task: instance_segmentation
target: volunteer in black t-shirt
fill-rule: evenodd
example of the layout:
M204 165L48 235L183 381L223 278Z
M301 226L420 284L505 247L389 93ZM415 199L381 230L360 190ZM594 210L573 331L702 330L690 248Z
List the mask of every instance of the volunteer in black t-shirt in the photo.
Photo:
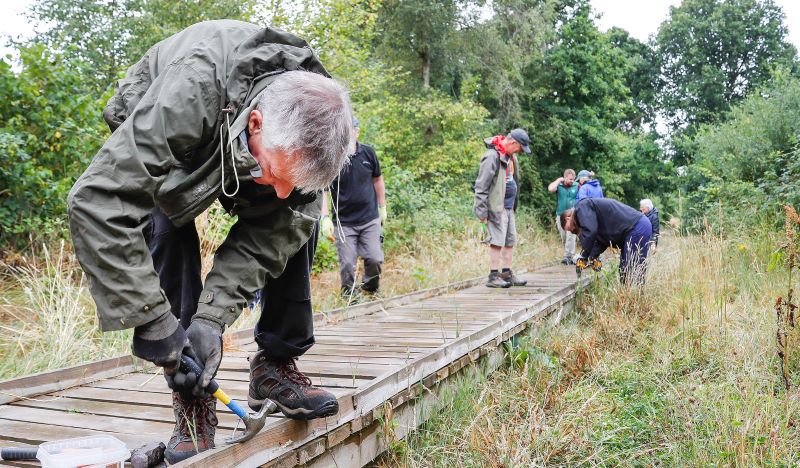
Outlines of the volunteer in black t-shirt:
M327 191L323 199L321 226L323 235L335 241L340 265L340 275L343 294L350 297L356 289L355 273L358 256L364 259L364 274L360 289L372 293L377 292L384 257L381 245L382 224L386 221L385 187L378 159L373 148L358 142L355 154L330 187L330 198ZM360 134L358 121L354 119L356 135ZM333 209L327 209L330 202ZM333 216L327 216L330 210Z

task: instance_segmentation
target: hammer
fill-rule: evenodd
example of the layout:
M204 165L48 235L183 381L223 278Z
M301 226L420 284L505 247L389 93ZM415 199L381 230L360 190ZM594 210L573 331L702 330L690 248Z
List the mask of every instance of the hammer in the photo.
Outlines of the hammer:
M257 413L250 415L239 405L228 396L219 386L218 382L213 378L205 389L224 404L241 419L245 426L243 433L237 437L236 432L238 426L234 429L234 433L232 437L226 439L226 443L231 444L239 443L247 441L251 439L264 427L267 416L277 410L277 406L272 400L266 400L264 405ZM185 355L181 355L180 369L185 373L192 372L199 377L202 373L203 369L191 358Z

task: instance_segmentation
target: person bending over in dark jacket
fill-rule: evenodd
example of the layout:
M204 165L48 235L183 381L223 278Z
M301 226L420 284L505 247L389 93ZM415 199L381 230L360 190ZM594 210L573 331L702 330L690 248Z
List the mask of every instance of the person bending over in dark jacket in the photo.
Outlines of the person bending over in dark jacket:
M660 235L660 228L659 213L650 199L644 199L640 201L640 210L648 219L651 223L652 227L651 247L657 246Z
M331 78L306 42L286 32L231 20L199 22L155 45L120 80L102 115L113 132L69 193L69 223L76 254L87 275L102 331L133 328L132 353L163 368L172 391L176 425L164 456L172 464L215 446L216 402L205 390L222 362L222 332L234 322L259 289L264 299L254 338L259 350L250 359L249 405L256 411L272 399L289 418L308 419L330 416L338 412L337 396L315 385L296 366L295 359L314 345L309 276L315 247L321 200L317 193L330 185L354 150L353 114L346 89ZM216 252L212 269L202 281L199 242L194 220L217 200L237 220ZM193 356L204 369L199 377L178 367L182 354Z
M560 220L564 229L578 235L583 249L581 257L591 263L609 247L621 248L619 275L621 284L644 284L645 262L648 252L648 246L652 232L652 228L649 221L643 214L628 206L615 200L606 198L587 198L577 202L574 208L564 211L561 215Z

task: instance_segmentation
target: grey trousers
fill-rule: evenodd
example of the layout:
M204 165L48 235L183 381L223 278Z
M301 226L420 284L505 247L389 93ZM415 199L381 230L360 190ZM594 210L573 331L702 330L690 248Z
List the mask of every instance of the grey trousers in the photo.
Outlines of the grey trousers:
M565 248L564 255L564 259L573 259L575 253L576 241L577 237L576 235L564 230L561 226L560 217L556 215L556 225L560 235Z
M382 230L379 217L370 222L360 226L340 226L335 226L335 234L340 270L341 285L343 290L350 290L354 289L355 274L358 257L364 258L364 275L361 287L364 291L373 292L378 290L380 276L384 259L380 238Z

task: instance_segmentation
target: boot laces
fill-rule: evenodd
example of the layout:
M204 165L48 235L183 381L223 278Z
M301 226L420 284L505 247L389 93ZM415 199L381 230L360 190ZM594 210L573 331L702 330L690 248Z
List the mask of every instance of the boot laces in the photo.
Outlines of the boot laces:
M203 399L199 398L183 398L179 393L178 400L182 408L182 414L178 422L180 432L187 435L191 438L199 440L201 437L205 437L205 433L208 413L208 408ZM194 431L193 435L188 424L193 421Z
M278 363L276 368L277 372L280 376L289 380L301 386L311 386L312 384L311 379L298 370L295 361L295 357Z

